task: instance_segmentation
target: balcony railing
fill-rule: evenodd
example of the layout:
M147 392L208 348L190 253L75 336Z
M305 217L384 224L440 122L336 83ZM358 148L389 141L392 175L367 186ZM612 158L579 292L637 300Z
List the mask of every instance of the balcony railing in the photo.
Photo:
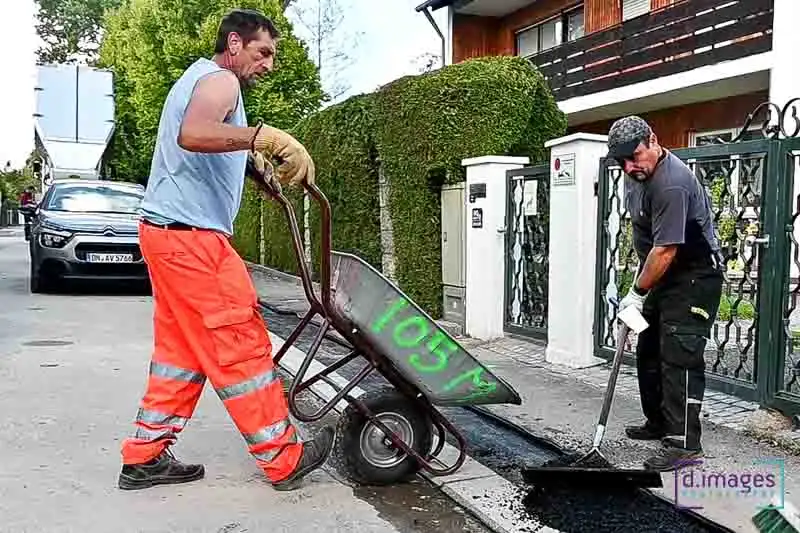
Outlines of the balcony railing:
M530 57L531 62L546 76L557 101L628 85L717 63L769 51L772 47L773 0L685 0L665 9L654 11L610 28L561 45Z

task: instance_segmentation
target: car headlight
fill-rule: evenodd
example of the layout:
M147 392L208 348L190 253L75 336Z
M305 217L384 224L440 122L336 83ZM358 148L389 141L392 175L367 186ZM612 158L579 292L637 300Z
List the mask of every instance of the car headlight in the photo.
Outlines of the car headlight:
M41 231L40 236L40 242L42 246L50 248L61 248L67 243L72 236L72 233L65 231L46 228Z

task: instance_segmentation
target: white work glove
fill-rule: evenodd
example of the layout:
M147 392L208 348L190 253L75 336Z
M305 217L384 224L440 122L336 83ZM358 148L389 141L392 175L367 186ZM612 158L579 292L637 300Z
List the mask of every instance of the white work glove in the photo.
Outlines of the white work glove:
M640 314L643 312L643 307L647 294L642 295L638 294L634 291L635 284L636 282L634 281L625 297L621 300L619 307L620 312L627 308L633 305Z

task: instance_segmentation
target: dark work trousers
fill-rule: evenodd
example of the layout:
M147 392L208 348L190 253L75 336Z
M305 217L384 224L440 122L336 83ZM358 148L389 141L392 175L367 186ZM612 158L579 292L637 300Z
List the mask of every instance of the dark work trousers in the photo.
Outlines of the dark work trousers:
M700 415L705 387L705 369L704 350L717 314L722 290L723 272L711 265L678 268L679 264L674 264L644 301L643 314L650 326L640 333L636 350L638 378L642 407L649 424L662 429L665 434L663 441L666 445L693 450L701 450L701 430Z

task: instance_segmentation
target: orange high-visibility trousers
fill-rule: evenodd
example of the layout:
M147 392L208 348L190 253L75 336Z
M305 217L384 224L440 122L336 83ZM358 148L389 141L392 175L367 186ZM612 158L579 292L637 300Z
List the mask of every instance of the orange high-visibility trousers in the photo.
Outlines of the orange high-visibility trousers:
M296 428L290 423L287 402L272 359L272 347L265 323L259 311L256 292L245 264L222 233L200 230L168 230L143 223L139 226L140 246L150 273L154 305L154 345L147 384L134 424L134 433L122 443L123 464L144 463L156 457L168 446L174 443L192 416L207 378L215 390L244 439L250 452L271 481L278 481L288 476L296 466L303 450Z

